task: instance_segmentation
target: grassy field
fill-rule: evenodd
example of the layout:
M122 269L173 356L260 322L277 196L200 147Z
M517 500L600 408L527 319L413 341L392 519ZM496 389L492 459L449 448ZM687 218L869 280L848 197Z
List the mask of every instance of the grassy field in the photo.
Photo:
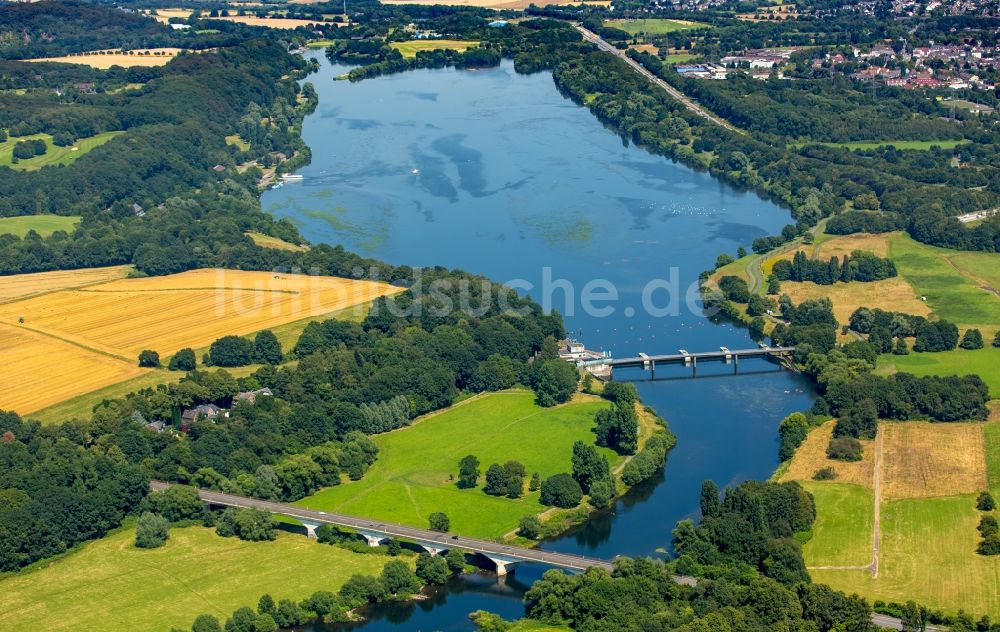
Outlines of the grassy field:
M989 346L991 341L987 341L987 347L979 350L969 350L957 349L952 351L929 353L911 353L905 356L883 355L879 357L877 372L883 374L890 374L899 371L910 373L918 376L939 375L955 375L978 374L988 384L992 398L1000 398L1000 349Z
M524 464L528 473L539 472L543 478L562 472L569 472L572 444L577 440L593 443L593 415L608 403L591 396L578 396L572 403L549 409L535 407L532 392L512 391L481 396L419 420L411 427L375 437L380 449L379 458L362 480L328 488L298 503L314 509L342 512L426 528L429 514L441 510L450 517L452 530L463 535L487 538L499 538L514 529L522 516L537 514L547 509L539 503L539 492L532 492L517 500L486 495L482 490L483 477L477 489L459 489L451 477L457 477L459 460L470 453L478 457L483 474L490 465L514 459ZM619 459L612 451L602 449L613 466Z
M813 581L827 584L834 588L849 593L857 593L871 600L878 599L904 602L911 599L929 607L954 613L961 609L974 614L974 619L986 613L995 619L1000 613L1000 558L980 556L974 552L980 538L976 528L981 514L975 508L975 494L937 498L908 499L883 502L881 510L881 550L879 575L874 579L868 571L810 570Z
M122 130L99 134L91 137L78 139L71 147L56 147L52 142L52 137L47 134L38 134L21 137L11 137L6 141L0 144L0 166L8 166L16 170L33 171L49 165L68 165L87 153L94 148L106 143L116 136L123 134ZM47 150L45 154L28 159L21 160L16 164L12 162L14 145L20 140L42 139L46 142Z
M924 422L884 423L883 442L880 560L878 577L873 578L869 570L832 569L816 568L826 566L863 566L871 561L873 500L870 489L841 482L816 482L802 478L805 467L796 472L789 466L781 480L799 479L815 496L818 514L811 539L803 546L812 579L848 593L857 593L871 600L913 601L955 614L960 608L975 615L1000 615L1000 559L975 554L979 538L976 528L980 514L975 508L976 492L988 487L996 493L1000 490L1000 421L986 423L933 424ZM810 441L826 427L814 430L792 460L792 464L808 456ZM866 444L866 460L871 446Z
M874 149L883 146L891 146L900 150L919 150L926 151L934 147L939 147L943 149L950 149L970 141L961 139L957 140L918 141L902 140L864 141L837 142L805 143L795 143L796 148L808 145L819 145L835 147L841 147L853 150L865 150Z
M684 20L652 18L650 19L634 19L612 20L605 21L605 26L621 30L633 35L641 34L656 35L697 28L712 28L709 24Z
M850 316L858 307L880 308L889 311L899 311L916 315L929 316L931 311L927 304L914 295L913 288L902 278L896 277L879 281L867 282L838 283L831 285L821 285L811 282L798 282L786 281L781 283L781 293L790 295L795 305L807 300L827 297L833 302L833 310L838 322L845 324L849 322Z
M35 571L0 579L0 588L4 595L4 608L0 610L0 628L9 632L41 630L100 630L104 632L161 632L172 628L189 629L194 617L207 612L223 620L241 605L255 608L260 595L270 593L276 601L287 597L299 601L318 590L336 591L352 573L377 575L388 558L383 556L351 553L340 548L317 543L302 536L281 532L276 541L254 543L216 536L213 530L200 527L172 529L166 546L145 551L134 547L134 529L127 529L87 545L67 557Z
M391 47L401 52L404 58L414 58L418 52L442 49L448 49L463 52L468 49L479 45L478 41L470 41L441 39L439 40L413 40L401 42L392 42Z
M14 234L22 238L32 229L41 236L46 237L59 230L71 232L79 222L81 218L77 216L63 216L48 214L7 217L0 218L0 234ZM4 294L4 290L0 290L0 295Z
M871 563L874 511L873 493L871 489L849 484L833 482L804 482L804 487L814 495L817 511L817 519L814 524L812 537L802 548L808 567L825 566L861 566Z
M42 279L49 289L40 291L36 281L44 275L18 275L4 278L11 283L10 297L0 303L0 323L4 328L5 361L0 366L0 382L6 387L0 393L0 406L26 414L117 384L145 372L134 365L141 349L156 349L164 360L183 346L201 350L223 335L246 335L272 327L287 351L309 320L327 317L363 318L374 298L401 290L385 284L328 277L222 270L196 270L171 276L100 281L101 274L120 277L125 267L81 272L81 278L74 283L72 274L58 274Z
M164 65L178 55L184 49L169 48L135 49L126 54L119 51L98 51L48 58L27 59L22 61L35 62L53 62L85 65L100 69L107 69L116 65L124 67L142 66L147 67Z
M254 232L248 232L247 235L253 240L255 244L262 247L288 251L301 252L308 250L308 247L302 246L285 241L281 239L260 233Z
M1000 254L981 253L978 257L961 257L960 264L951 262L951 256L958 255L956 251L920 244L901 232L890 237L890 256L900 273L914 288L917 294L926 297L928 304L937 316L960 325L983 326L993 331L1000 327L1000 297L981 287L982 283L973 278L973 273L995 277L1000 266Z

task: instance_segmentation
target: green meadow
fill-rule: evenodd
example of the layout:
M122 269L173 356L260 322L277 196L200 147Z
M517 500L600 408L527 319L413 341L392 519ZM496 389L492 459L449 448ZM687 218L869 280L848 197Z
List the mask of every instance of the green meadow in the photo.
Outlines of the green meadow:
M652 19L634 19L605 21L604 26L621 30L633 35L641 34L652 35L659 35L684 30L700 28L712 28L710 24L683 20L651 18Z
M928 353L911 353L905 356L891 355L883 355L879 357L877 372L884 374L904 372L919 376L942 375L940 376L977 374L987 383L992 398L1000 398L1000 348L991 347L991 340L986 340L986 347L978 350L965 350L960 348L952 351Z
M814 524L812 537L803 545L803 553L808 566L861 566L871 563L874 511L874 499L872 490L857 485L829 482L802 482L803 486L814 496L817 512L817 518Z
M115 137L125 132L119 131L112 131L85 138L80 138L71 147L58 147L53 144L51 135L45 134L38 134L21 137L9 137L6 142L0 143L0 166L7 166L18 170L31 171L52 165L66 165L70 164L94 148L106 143ZM15 164L12 160L14 147L18 141L40 139L46 141L47 151L43 155L21 160Z
M955 251L922 244L903 234L896 234L890 240L890 256L900 273L914 288L918 296L926 296L927 303L938 317L962 325L995 327L1000 326L1000 298L984 288L974 277L986 275L991 277L998 274L996 270L1000 263L1000 253L976 257L963 257L958 265L949 262Z
M973 614L976 620L985 613L996 619L1000 611L1000 558L977 555L975 549L979 541L977 526L981 513L975 509L975 494L948 497L911 499L883 502L881 512L881 550L879 575L874 579L869 571L851 570L810 570L813 581L827 584L838 590L859 594L870 600L905 602L910 599L931 608L954 614L960 609Z
M554 474L571 470L572 444L579 439L593 444L593 416L608 403L595 397L579 395L570 403L548 409L535 406L532 392L517 390L480 396L416 420L413 426L374 437L380 449L378 459L362 480L328 488L297 503L313 509L346 513L426 528L430 513L441 511L449 515L452 531L474 537L498 539L516 528L521 517L540 513L546 509L539 501L539 492L528 492L520 499L489 496L482 491L485 473L490 464L516 460L525 465L528 476L537 471L543 479ZM459 460L470 453L478 458L483 474L476 489L459 489L456 484ZM601 449L613 466L621 459L610 450Z
M77 216L63 216L48 214L8 217L0 218L0 234L14 234L22 238L32 229L44 238L59 230L71 232L79 222L81 218Z
M213 614L222 621L242 605L255 608L259 597L268 592L276 601L287 598L298 601L321 589L336 592L352 574L378 575L388 558L382 555L353 553L334 546L320 544L301 535L279 532L275 542L248 542L216 536L214 530L201 527L172 528L168 542L158 549L139 549L134 546L135 528L124 529L107 537L86 544L70 554L33 570L0 578L4 606L0 611L0 628L8 632L31 632L39 630L99 630L103 632L162 632L174 628L187 630L198 614Z

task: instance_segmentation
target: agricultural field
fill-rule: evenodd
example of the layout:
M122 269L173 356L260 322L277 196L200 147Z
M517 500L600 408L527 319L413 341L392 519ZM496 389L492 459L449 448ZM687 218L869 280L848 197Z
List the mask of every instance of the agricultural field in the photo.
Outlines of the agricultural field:
M140 375L146 371L133 363L19 327L0 323L0 385L0 409L28 413L99 388Z
M48 214L7 217L0 218L0 234L13 234L23 238L32 229L41 236L46 237L59 230L72 232L81 219L79 216L63 216ZM5 286L0 292L0 301L7 288Z
M401 52L404 58L414 58L418 52L444 49L448 49L463 52L468 49L479 45L479 42L473 41L452 40L442 39L440 40L415 40L400 42L393 42L390 46Z
M986 460L983 427L982 423L937 423L912 421L903 423L882 422L883 441L882 494L884 499L921 498L976 493L987 489Z
M271 17L264 18L253 16L224 16L226 17L209 18L213 20L219 20L233 22L243 24L250 26L260 26L274 29L289 30L301 27L307 27L318 23L317 21L291 18Z
M295 244L285 241L281 239L260 233L254 232L248 232L247 235L253 240L255 244L262 247L288 251L301 252L308 250L308 247Z
M71 147L60 147L53 144L51 135L45 134L38 134L21 137L9 137L7 141L0 143L0 166L7 166L17 170L32 171L51 165L69 165L93 149L106 143L115 137L125 132L119 131L112 131L85 138L78 139ZM44 140L47 146L46 154L13 162L13 149L18 141L40 139Z
M977 374L987 383L992 398L1000 398L1000 348L991 347L991 340L986 340L986 348L977 350L956 349L951 351L928 353L912 353L902 356L888 354L880 356L876 371L881 374L890 374L899 371L910 373L918 376L941 375L958 375Z
M3 282L0 286L0 304L66 289L78 288L110 281L125 278L131 269L131 266L111 266L113 267L92 268L76 270L64 270L7 276L3 276Z
M131 67L140 66L147 67L164 65L183 51L179 48L165 47L164 48L136 49L126 53L119 51L98 51L48 58L27 59L22 61L35 62L53 62L85 65L100 69L107 69L113 66Z
M578 440L593 443L593 416L608 403L593 396L578 395L571 403L548 409L536 407L532 392L517 390L479 396L417 420L410 427L374 437L380 449L379 458L362 480L325 489L297 504L314 509L341 512L425 528L430 513L443 510L450 518L452 531L473 537L499 538L516 528L521 517L540 513L546 509L539 501L539 492L530 492L517 500L486 495L482 490L483 476L477 489L459 489L456 484L459 460L470 453L478 457L483 475L490 465L513 459L523 463L529 476L538 471L542 478L571 470L572 444ZM610 450L601 449L613 467L622 460Z
M135 529L129 528L85 545L69 555L30 572L0 578L0 588L4 595L4 607L0 613L0 628L10 632L41 630L100 630L104 632L158 632L171 629L188 629L198 614L210 613L224 621L239 606L255 607L260 596L268 592L276 601L287 598L298 601L318 590L336 591L353 574L377 575L389 557L375 554L356 554L337 547L321 544L300 535L280 531L275 542L248 542L216 536L214 530L201 527L172 528L166 545L156 549L139 549L134 546Z
M828 298L833 302L834 315L841 324L847 324L851 315L858 307L867 307L878 308L889 311L900 311L916 315L929 316L932 310L914 294L913 289L903 278L896 277L879 281L867 282L838 283L831 285L820 285L810 282L798 282L786 281L781 283L781 293L790 295L795 305L809 299Z
M152 17L158 21L165 24L172 18L188 19L194 12L192 9L172 8L167 8L165 9L156 9Z
M615 28L626 32L633 36L638 34L657 35L679 31L700 28L713 28L709 24L685 20L651 18L649 19L633 19L609 20L604 23L605 27Z
M326 316L352 317L351 311L363 316L369 303L377 297L402 291L386 284L326 277L223 270L195 270L171 276L123 279L122 267L102 270L114 280L103 281L91 271L80 271L84 276L74 282L70 273L50 273L5 277L12 284L11 297L0 303L1 344L8 348L0 372L0 383L17 386L0 391L0 406L26 414L126 380L145 372L135 366L138 353L144 349L157 350L163 360L182 347L204 348L222 335L245 335L272 327L287 350L308 320ZM42 276L51 289L40 293L34 283Z
M863 567L871 561L874 507L871 482L864 487L849 479L819 482L810 480L816 462L806 465L797 461L815 461L814 436L826 445L825 425L813 430L786 470L779 475L781 480L798 479L816 498L818 516L810 540L802 547L812 580L849 593L857 593L871 600L914 601L952 614L961 609L978 616L1000 614L1000 558L980 556L975 551L980 538L976 528L981 513L975 509L976 494L985 488L1000 492L1000 422L985 423L883 422L881 479L879 572L875 578L869 569L829 567ZM869 441L864 450L867 462L872 445Z

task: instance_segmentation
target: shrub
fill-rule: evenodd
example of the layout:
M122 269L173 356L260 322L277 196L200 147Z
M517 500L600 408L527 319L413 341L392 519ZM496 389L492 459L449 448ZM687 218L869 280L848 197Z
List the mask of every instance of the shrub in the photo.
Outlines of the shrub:
M160 366L159 354L155 351L149 350L143 350L138 357L138 363L140 367L154 368Z
M519 523L518 534L526 538L534 540L540 537L542 530L542 524L538 517L533 515L521 517Z
M827 457L833 459L847 461L861 461L863 452L861 444L858 440L852 437L838 437L832 439L827 449Z
M981 511L992 511L997 507L994 499L989 492L984 491L980 493L977 499L977 509Z
M833 480L837 478L837 474L834 468L828 466L819 469L815 472L813 476L813 480L821 481L828 480Z
M986 537L982 540L977 548L977 552L982 555L991 556L1000 554L1000 536L996 535L991 535Z
M163 545L169 537L169 523L163 516L149 512L144 512L140 517L137 524L135 539L135 545L139 548L157 548Z
M446 583L450 575L450 571L448 563L444 557L438 556L433 556L423 551L418 557L416 563L416 575L427 584L440 585Z
M224 537L237 536L240 540L251 541L265 541L277 539L275 530L277 523L273 515L266 511L250 508L236 508L230 507L223 512L216 527L217 534Z
M571 508L579 505L584 495L579 483L568 473L559 473L546 479L542 484L540 502L545 505L563 508Z
M959 346L964 349L969 350L982 349L984 346L984 342L982 334L979 329L969 329L964 333Z
M194 351L190 348L185 348L180 350L171 357L168 365L168 369L174 371L193 371L196 367L196 357Z
M429 519L429 528L434 531L443 532L447 532L450 528L450 519L444 512L435 512L430 514Z
M983 515L977 528L983 538L1000 533L1000 526L997 521L996 518L990 515Z
M590 488L589 493L589 500L590 504L599 509L607 508L612 502L615 496L614 483L610 480L601 480L593 483Z

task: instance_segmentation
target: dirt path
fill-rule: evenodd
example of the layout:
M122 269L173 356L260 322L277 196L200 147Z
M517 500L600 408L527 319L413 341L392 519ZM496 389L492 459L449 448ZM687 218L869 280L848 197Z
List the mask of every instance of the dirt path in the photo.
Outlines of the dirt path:
M881 487L882 448L883 438L883 427L880 425L877 431L875 443L874 486L873 543L873 554L871 567L872 577L877 578L879 570L880 540L880 521Z

